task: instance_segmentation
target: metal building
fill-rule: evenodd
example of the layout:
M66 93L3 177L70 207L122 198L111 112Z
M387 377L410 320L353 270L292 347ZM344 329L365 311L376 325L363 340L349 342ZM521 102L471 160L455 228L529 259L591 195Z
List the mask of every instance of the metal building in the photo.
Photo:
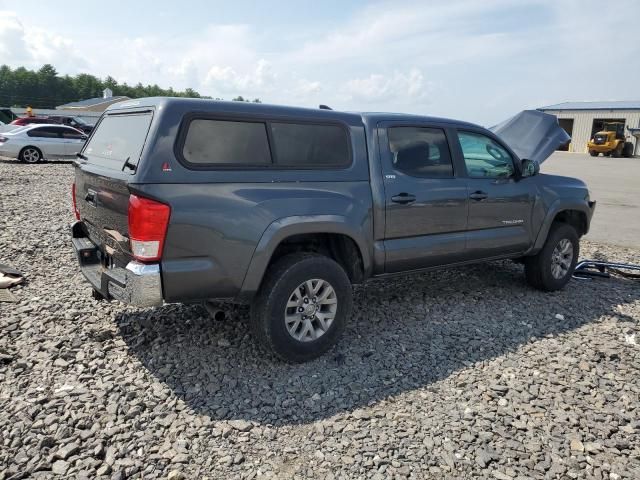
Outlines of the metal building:
M573 152L587 153L587 143L594 133L602 129L604 122L616 121L625 123L625 131L629 136L629 141L633 142L635 155L640 155L640 137L637 132L640 128L640 101L595 101L593 102L567 102L538 108L538 110L557 116L560 125L572 138L571 142L563 148Z

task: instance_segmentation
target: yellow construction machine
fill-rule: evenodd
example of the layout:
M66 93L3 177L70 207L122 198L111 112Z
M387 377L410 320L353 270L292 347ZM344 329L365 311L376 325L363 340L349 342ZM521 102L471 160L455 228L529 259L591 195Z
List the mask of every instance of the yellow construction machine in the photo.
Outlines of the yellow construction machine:
M625 126L623 122L605 122L602 130L594 133L587 145L588 151L592 157L598 156L601 152L604 156L623 157L629 157L633 156L633 144L627 140L624 130Z

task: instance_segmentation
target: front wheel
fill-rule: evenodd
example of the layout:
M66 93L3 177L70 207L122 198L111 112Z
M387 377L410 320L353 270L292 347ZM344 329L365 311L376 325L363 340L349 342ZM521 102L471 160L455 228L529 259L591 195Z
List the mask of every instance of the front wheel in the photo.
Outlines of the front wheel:
M28 163L37 163L42 159L42 155L39 149L35 147L26 147L22 149L19 155L19 159L23 162Z
M589 151L589 152L592 157L596 157L598 156L598 152L594 150L593 150Z
M574 227L564 223L554 223L551 228L544 246L537 255L527 258L525 262L525 273L527 281L534 288L545 291L555 291L563 288L572 277L579 254L579 237Z
M619 143L617 147L613 150L611 155L615 158L619 158L622 156L624 145L623 143Z
M251 313L251 325L253 333L259 343L286 361L301 362L316 358L330 349L338 340L343 331L352 306L352 291L350 282L343 268L333 260L325 256L314 254L292 254L279 259L269 270L257 295L252 304Z

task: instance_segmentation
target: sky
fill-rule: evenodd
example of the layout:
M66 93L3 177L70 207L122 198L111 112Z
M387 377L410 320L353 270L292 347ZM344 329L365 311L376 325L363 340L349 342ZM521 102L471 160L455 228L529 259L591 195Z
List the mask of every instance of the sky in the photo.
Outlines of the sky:
M462 119L490 126L520 111L566 101L611 100L640 100L640 0L617 0L613 3L587 0L481 0L363 1L359 0L181 1L40 2L28 0L0 0L0 63L36 69L49 62L62 74L89 73L103 78L110 75L120 82L152 84L179 89L190 87L205 95L227 99L240 95L269 103L315 107L323 103L337 110L406 112Z

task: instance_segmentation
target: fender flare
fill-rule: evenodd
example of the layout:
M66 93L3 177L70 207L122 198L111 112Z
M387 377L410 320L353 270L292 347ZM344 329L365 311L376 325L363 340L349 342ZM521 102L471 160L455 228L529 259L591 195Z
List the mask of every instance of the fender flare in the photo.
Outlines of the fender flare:
M557 199L552 203L547 212L540 228L531 252L537 252L542 249L546 240L553 221L558 214L563 211L572 210L578 211L584 213L587 219L586 234L588 230L592 212L591 209L586 201L577 200Z
M338 215L309 215L307 216L293 216L280 218L269 225L263 233L254 251L239 294L240 300L248 300L257 292L272 256L279 244L288 237L299 234L322 233L333 233L346 235L355 241L362 257L365 279L370 275L372 266L371 261L372 255L363 236L361 231L354 229L346 217Z

